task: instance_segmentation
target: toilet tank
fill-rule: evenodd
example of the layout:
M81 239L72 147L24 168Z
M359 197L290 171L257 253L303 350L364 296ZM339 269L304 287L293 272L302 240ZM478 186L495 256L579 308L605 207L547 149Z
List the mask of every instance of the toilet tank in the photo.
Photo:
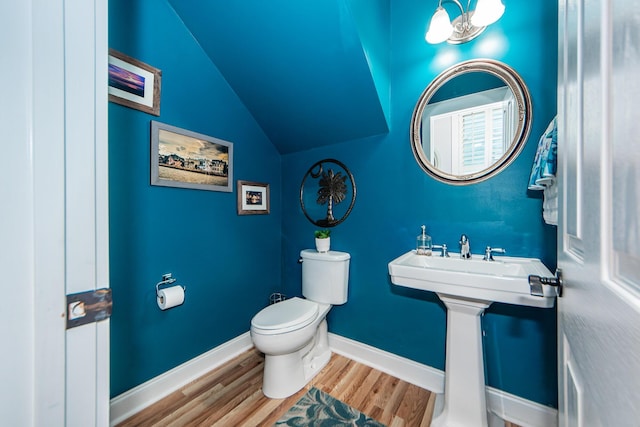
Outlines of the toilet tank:
M349 272L350 254L344 252L332 251L324 253L320 253L313 249L306 249L301 251L300 255L302 260L302 293L304 297L312 301L328 304L337 305L346 303L348 294L348 280Z

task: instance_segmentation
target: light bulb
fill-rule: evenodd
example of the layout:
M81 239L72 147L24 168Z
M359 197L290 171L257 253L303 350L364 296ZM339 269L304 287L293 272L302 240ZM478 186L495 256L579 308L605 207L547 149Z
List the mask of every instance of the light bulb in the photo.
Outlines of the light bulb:
M454 29L450 21L449 15L443 7L439 6L432 18L427 32L425 38L428 43L435 44L443 42L449 38L453 34Z
M495 22L503 15L505 7L500 0L478 0L476 8L471 19L471 24L476 27L480 27L487 26Z

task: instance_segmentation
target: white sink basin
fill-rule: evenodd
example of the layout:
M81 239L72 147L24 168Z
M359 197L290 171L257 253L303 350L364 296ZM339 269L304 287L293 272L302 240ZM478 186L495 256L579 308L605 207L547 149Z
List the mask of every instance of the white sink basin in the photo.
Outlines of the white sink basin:
M539 259L495 256L495 261L483 261L481 255L475 255L470 259L461 259L458 254L450 254L449 259L435 255L431 256L417 255L413 250L391 261L388 265L392 283L401 286L435 292L441 294L490 302L497 302L545 308L552 307L557 294L555 288L543 284L543 297L531 296L528 275L537 275L543 277L552 277L553 275Z

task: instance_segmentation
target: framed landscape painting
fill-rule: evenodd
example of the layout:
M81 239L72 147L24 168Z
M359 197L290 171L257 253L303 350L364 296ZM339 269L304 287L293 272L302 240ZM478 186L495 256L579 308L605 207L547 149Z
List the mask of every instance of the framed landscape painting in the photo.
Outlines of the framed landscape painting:
M142 62L110 48L109 52L108 71L108 85L109 101L145 112L156 116L160 116L160 102L161 72L160 70Z
M151 121L151 185L226 192L232 192L233 162L233 144L226 141L180 128L155 121Z

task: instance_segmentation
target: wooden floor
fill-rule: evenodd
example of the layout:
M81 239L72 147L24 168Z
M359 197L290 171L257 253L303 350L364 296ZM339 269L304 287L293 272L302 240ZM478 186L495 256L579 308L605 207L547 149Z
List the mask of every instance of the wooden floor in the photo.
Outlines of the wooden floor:
M227 427L246 426L271 426L313 386L326 392L369 416L390 427L411 426L428 426L432 417L436 394L334 353L329 363L304 389L286 399L267 399L261 391L264 356L253 348L180 389L121 423L117 427L144 426L223 426Z

